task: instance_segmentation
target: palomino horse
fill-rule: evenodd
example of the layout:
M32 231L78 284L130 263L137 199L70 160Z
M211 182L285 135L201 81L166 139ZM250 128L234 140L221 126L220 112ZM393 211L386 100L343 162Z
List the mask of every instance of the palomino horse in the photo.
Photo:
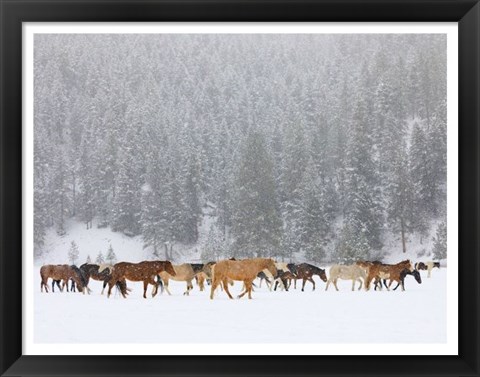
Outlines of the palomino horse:
M337 281L338 279L347 280L352 280L352 291L356 290L355 289L355 284L358 280L360 283L358 290L362 289L362 285L365 280L367 276L365 270L361 267L357 265L352 265L348 266L342 265L335 265L330 268L329 273L329 278L325 290L327 290L331 282L334 286L338 292Z
M228 284L229 280L243 281L245 289L238 297L239 298L243 297L248 292L248 298L251 299L251 295L253 283L259 272L266 269L275 277L277 276L277 272L274 261L272 259L260 258L253 258L239 261L227 260L223 260L216 263L213 272L210 299L213 299L215 289L222 283L225 291L230 299L233 299L228 289Z
M104 265L90 264L86 263L82 265L81 264L80 269L85 277L88 286L90 278L94 280L103 282L103 288L101 294L103 295L106 286L111 278L111 274L113 270L113 266L109 265Z
M422 282L420 274L418 270L416 269L412 272L407 269L404 269L400 274L400 282L397 282L397 286L392 290L396 290L401 283L402 288L403 292L405 289L404 284L404 280L407 275L413 275L418 284L421 284Z
M313 285L313 290L315 290L315 282L313 279L313 275L318 275L322 281L327 282L327 278L325 272L325 270L310 264L304 263L295 266L295 271L294 276L295 274L296 279L303 279L302 288L303 292L305 287L306 281L310 281Z
M369 266L368 271L367 278L365 284L365 289L368 291L370 288L370 284L372 280L381 279L390 279L390 283L387 287L388 290L391 285L392 279L400 282L400 273L405 269L413 272L414 268L410 260L405 260L394 265L386 264L373 264Z
M162 272L165 271L174 276L176 274L170 261L144 261L143 262L137 263L120 262L114 265L110 280L109 281L109 288L107 297L110 297L113 286L119 283L124 284L125 280L136 281L143 281L144 285L144 292L143 297L146 298L146 292L149 284L153 285L152 296L153 297L157 294L158 286L154 279L158 275ZM121 290L122 296L126 299L126 291Z
M86 281L82 273L79 268L75 266L65 265L45 265L40 268L41 284L41 290L43 293L43 286L48 293L48 279L51 278L54 280L60 280L64 283L62 283L61 292L68 283L71 278L74 281L78 288L79 292L85 293Z
M184 295L189 295L189 291L193 289L192 279L193 280L195 276L194 270L191 264L187 263L180 265L173 265L174 272L176 273L172 275L167 271L160 272L159 275L164 283L165 289L170 296L171 294L168 288L170 279L176 281L185 281L187 284L187 289L184 293ZM198 270L201 271L201 269Z

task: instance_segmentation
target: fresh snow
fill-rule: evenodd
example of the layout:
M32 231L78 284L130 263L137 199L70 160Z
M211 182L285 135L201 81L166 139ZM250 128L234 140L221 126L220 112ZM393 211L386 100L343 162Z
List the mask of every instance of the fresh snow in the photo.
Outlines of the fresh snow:
M351 281L339 281L339 292L335 291L333 285L325 292L325 283L315 277L317 288L313 292L311 283L307 283L305 291L301 292L298 281L296 290L292 288L289 292L269 291L265 285L255 289L252 301L246 298L231 300L219 288L213 301L209 299L210 287L201 293L195 284L190 296L183 296L186 283L170 281L171 297L166 292L151 299L152 286L148 287L148 298L144 300L142 283L127 282L133 290L125 300L114 288L110 298L100 294L102 286L101 282L93 281L89 284L93 291L90 295L63 292L41 293L38 265L34 272L34 343L41 343L287 343L446 343L446 269L434 269L430 280L422 270L423 283L418 285L410 275L405 279L406 291L351 291ZM235 296L240 292L241 284L237 281L231 291Z

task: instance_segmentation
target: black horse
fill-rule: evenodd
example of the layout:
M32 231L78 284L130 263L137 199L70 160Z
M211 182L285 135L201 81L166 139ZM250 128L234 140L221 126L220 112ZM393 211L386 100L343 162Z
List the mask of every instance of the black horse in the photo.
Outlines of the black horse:
M409 275L413 275L418 284L420 284L422 283L421 276L418 270L414 269L416 270L411 271L407 269L404 269L400 274L400 276L401 282L397 283L397 286L392 290L396 290L400 285L401 284L404 291L404 281L406 276Z

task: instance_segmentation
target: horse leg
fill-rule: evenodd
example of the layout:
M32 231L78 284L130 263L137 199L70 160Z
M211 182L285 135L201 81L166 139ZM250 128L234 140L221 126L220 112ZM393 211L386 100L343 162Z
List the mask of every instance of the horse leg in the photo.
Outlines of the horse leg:
M108 283L106 280L105 280L103 284L103 290L102 288L101 295L105 294L104 293L104 291Z
M313 287L312 291L316 290L315 289L315 282L312 277L309 277L308 280L309 281L313 284Z
M329 286L331 282L331 279L328 279L326 286L325 291L327 291Z
M193 289L193 286L191 280L189 281L187 281L187 289L184 293L184 295L189 295L189 291Z
M155 297L158 292L158 282L156 282L153 276L149 279L148 283L152 285L153 285L154 288L152 290L152 298Z
M233 299L233 297L229 291L228 287L229 283L228 285L228 279L226 278L225 277L222 281L223 286L224 290L227 294L230 299Z
M248 292L248 299L252 299L251 292L252 294L252 282L250 282L246 283L246 284Z
M356 290L353 288L355 288L355 284L356 280L354 279L352 279L352 291Z
M367 277L365 284L365 289L367 292L370 288L370 285L373 277L369 274Z
M210 299L212 299L213 301L214 293L215 291L220 282L218 279L213 278L212 280L211 287Z
M109 288L107 294L107 298L109 298L110 297L113 286L115 284L113 280L110 280L108 284L109 286Z
M144 292L143 296L146 300L147 296L146 298L146 293L148 285L148 280L144 280L143 283L144 288Z
M167 291L168 295L171 295L171 291L170 293L168 286L169 288L169 279L165 279L164 282L164 289Z
M301 290L303 293L304 289L307 279L305 278L303 278L302 289Z
M386 287L389 292L390 290L390 288L393 283L394 280L392 279L390 279L388 285Z
M362 287L363 283L362 279L359 278L358 280L360 283L360 285L358 289L360 291Z

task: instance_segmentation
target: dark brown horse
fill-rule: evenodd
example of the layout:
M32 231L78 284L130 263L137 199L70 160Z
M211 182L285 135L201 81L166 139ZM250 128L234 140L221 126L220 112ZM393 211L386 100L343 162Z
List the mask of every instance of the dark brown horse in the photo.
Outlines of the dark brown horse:
M85 293L86 281L81 271L78 267L74 266L66 265L45 265L40 268L41 284L41 291L43 292L44 286L47 293L48 291L48 279L51 278L54 280L58 280L62 281L62 285L61 290L62 291L68 283L71 278L74 281L78 288L79 292Z
M315 290L315 282L313 279L313 275L318 275L322 281L327 282L327 278L326 275L325 270L310 264L303 263L295 266L295 275L296 279L302 279L303 281L301 290L304 291L304 288L307 281L310 281L313 285L313 290Z
M120 282L123 283L127 280L134 281L143 281L144 285L144 292L143 297L146 298L146 293L148 285L149 284L153 285L152 298L157 294L158 285L155 279L156 276L165 271L174 277L176 273L170 261L144 261L139 263L135 263L121 262L114 265L110 280L108 281L109 287L107 297L110 297L113 286ZM121 289L122 296L126 298L125 292Z
M96 264L90 264L86 263L82 265L81 264L80 268L86 280L87 286L89 282L90 278L94 280L103 282L103 288L101 293L103 296L104 290L108 283L111 278L111 274L113 270L113 266L102 266L103 268Z
M408 275L413 275L418 284L421 284L422 282L420 274L418 270L416 268L413 272L408 270L409 269L404 269L400 274L400 282L397 282L397 286L392 290L396 290L400 284L402 287L402 291L406 290L405 289L404 284L405 277Z

